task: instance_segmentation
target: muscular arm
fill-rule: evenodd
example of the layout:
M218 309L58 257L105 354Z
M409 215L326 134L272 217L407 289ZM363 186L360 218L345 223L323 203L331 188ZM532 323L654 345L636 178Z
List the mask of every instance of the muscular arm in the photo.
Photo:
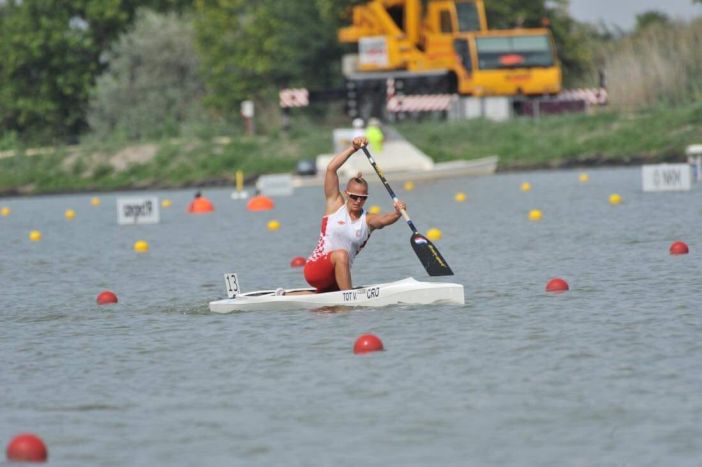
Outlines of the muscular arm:
M344 203L344 199L340 192L339 185L338 171L345 162L359 149L367 144L367 139L364 137L358 137L353 139L353 145L337 154L330 162L326 169L324 181L325 209L325 214L330 214L336 211Z
M381 229L386 226L395 223L402 216L400 210L401 209L406 209L406 205L403 201L398 201L395 205L395 210L396 211L382 214L367 214L367 222L371 230Z

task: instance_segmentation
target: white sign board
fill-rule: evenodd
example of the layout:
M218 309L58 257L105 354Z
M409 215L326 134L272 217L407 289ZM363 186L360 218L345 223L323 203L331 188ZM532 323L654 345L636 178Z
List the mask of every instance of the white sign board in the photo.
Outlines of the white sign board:
M254 102L249 100L246 100L241 102L241 115L245 118L253 118L254 116Z
M151 224L160 222L159 211L159 204L157 196L147 198L117 198L117 204L118 224L122 225L131 224Z
M689 164L657 164L655 165L646 165L642 166L642 183L643 191L647 192L670 191L686 191L691 189L691 169Z
M276 174L274 175L263 175L259 177L256 183L256 187L262 195L269 196L289 196L293 194L292 174Z
M374 36L372 37L368 37L360 38L359 43L359 64L364 65L387 66L389 62L388 56L387 42L385 36Z

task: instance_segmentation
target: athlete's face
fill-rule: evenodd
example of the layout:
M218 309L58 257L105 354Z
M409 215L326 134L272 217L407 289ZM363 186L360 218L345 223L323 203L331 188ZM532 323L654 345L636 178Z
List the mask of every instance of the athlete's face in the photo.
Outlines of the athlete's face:
M348 207L354 211L360 211L362 208L368 196L367 186L354 182L350 182L347 186L346 194Z

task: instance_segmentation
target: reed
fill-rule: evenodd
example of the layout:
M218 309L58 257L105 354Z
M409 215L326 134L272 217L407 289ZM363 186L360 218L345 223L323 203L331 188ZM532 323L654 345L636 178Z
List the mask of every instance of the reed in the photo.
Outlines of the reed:
M702 18L686 23L677 22L666 25L657 25L621 39L604 50L604 63L610 100L613 107L619 110L634 111L652 107L659 104L678 105L702 99Z

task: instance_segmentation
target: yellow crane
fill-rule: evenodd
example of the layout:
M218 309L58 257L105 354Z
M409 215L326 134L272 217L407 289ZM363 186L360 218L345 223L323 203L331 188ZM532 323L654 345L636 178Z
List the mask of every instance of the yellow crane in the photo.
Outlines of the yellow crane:
M555 95L561 91L562 76L551 32L545 28L525 28L501 30L488 30L483 0L429 0L423 4L422 0L372 0L353 8L351 25L338 30L340 42L358 44L358 54L344 60L344 72L348 86L353 89L361 106L360 115L374 114L378 115L386 92L385 83L391 77L404 94L428 94L455 93L474 96Z

